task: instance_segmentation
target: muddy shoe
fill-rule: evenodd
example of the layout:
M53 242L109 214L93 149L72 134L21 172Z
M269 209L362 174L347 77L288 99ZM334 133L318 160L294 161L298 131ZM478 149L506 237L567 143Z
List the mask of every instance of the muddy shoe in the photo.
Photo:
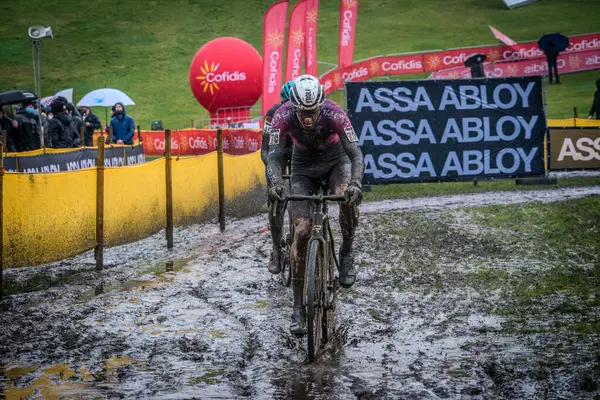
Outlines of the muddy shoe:
M298 336L302 336L306 334L305 323L305 313L303 308L301 307L298 308L294 307L292 318L292 322L290 326L290 333Z
M340 265L339 272L339 281L340 285L344 288L350 288L355 282L356 278L356 274L353 263L353 257L351 253L346 254L340 253L339 261Z
M273 274L279 274L281 271L281 262L280 264L281 257L281 253L279 249L275 250L272 250L268 267L269 272Z

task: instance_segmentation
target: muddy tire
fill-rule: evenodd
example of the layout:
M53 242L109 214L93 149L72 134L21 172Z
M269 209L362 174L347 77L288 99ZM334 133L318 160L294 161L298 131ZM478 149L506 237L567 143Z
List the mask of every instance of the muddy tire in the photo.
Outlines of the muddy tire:
M324 315L325 309L324 304L326 287L326 283L323 265L323 247L320 241L314 240L309 243L306 274L307 316L307 346L309 361L313 362L317 359L319 350L324 342L323 339Z
M288 287L290 286L292 278L291 257L292 231L291 214L289 204L286 210L284 212L284 220L282 224L282 234L281 245L282 253L281 264L280 281L283 286Z

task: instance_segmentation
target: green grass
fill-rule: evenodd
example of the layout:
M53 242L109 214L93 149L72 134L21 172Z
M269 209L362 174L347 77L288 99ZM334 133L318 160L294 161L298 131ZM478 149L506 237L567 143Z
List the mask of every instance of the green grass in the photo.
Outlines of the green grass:
M492 206L467 210L478 223L495 231L490 236L496 236L498 231L505 232L505 238L496 238L511 246L512 251L526 263L528 259L536 259L545 266L540 270L532 270L509 274L502 270L481 270L467 275L467 280L472 287L498 288L512 299L510 305L502 309L500 313L509 316L519 315L525 317L540 310L558 315L577 314L583 316L572 322L557 322L556 327L564 325L572 331L583 334L600 334L600 323L595 316L600 308L600 239L600 195L548 204L531 203L503 206ZM520 327L518 332L525 333ZM510 238L515 240L509 243Z
M25 4L17 1L2 3L2 13L5 17L0 27L0 91L15 88L33 88L32 47L27 37L27 28L32 25L43 24L52 26L55 38L44 40L41 53L42 94L47 95L61 89L73 87L75 102L90 90L107 86L119 88L129 94L138 105L129 108L129 112L144 129L148 129L152 119L162 119L165 126L174 129L188 127L192 119L206 117L206 113L193 97L188 85L188 70L193 55L206 42L219 36L235 36L247 41L262 51L262 18L272 0L217 1L199 0L125 2L121 0L103 0L83 3L68 0L54 4L33 0ZM488 28L489 23L517 41L535 39L549 31L557 31L570 35L597 31L600 2L593 0L546 0L509 11L500 0L457 0L450 3L445 0L369 0L360 3L355 51L356 60L378 55L496 43ZM598 71L564 76L562 85L548 87L548 115L553 118L571 117L575 106L583 113L589 109ZM320 5L318 36L318 59L326 63L337 63L339 0L321 0ZM330 65L320 64L320 74L330 69ZM343 92L336 92L331 98L341 101ZM99 116L104 117L104 109L97 109Z
M476 187L472 182L445 182L378 185L371 186L371 191L364 194L365 200L370 201L421 197L438 196L496 191L532 190L549 189L559 187L566 187L596 185L600 185L600 177L583 177L581 178L572 178L558 179L557 185L516 185L514 180L496 180L482 181L478 182Z

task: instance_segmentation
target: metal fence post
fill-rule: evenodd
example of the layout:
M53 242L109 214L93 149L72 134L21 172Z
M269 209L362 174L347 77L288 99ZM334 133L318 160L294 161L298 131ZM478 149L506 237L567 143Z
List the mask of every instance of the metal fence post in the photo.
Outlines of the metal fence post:
M172 161L171 138L171 129L165 129L165 145L166 171L166 224L167 222L166 231L167 248L172 250L173 246L173 206L172 199L173 195L172 190Z
M221 128L217 128L217 145L218 167L218 184L219 206L219 212L218 216L220 227L220 231L224 233L225 227L225 205L224 182L224 171L223 160L224 156L223 149L223 137Z
M96 164L97 174L97 192L96 215L96 246L95 250L96 268L97 271L101 271L103 267L104 231L104 173L105 169L104 165L104 144L105 140L103 135L98 137L98 151Z

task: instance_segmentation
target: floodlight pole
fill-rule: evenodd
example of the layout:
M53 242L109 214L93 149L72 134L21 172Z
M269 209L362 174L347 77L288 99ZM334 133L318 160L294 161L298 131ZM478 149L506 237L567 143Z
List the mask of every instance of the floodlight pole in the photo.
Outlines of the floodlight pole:
M40 57L41 39L33 39L34 49L35 76L36 82L35 81L37 99L38 105L38 118L40 129L40 138L41 148L45 147L42 121L41 92L41 80L40 61Z

